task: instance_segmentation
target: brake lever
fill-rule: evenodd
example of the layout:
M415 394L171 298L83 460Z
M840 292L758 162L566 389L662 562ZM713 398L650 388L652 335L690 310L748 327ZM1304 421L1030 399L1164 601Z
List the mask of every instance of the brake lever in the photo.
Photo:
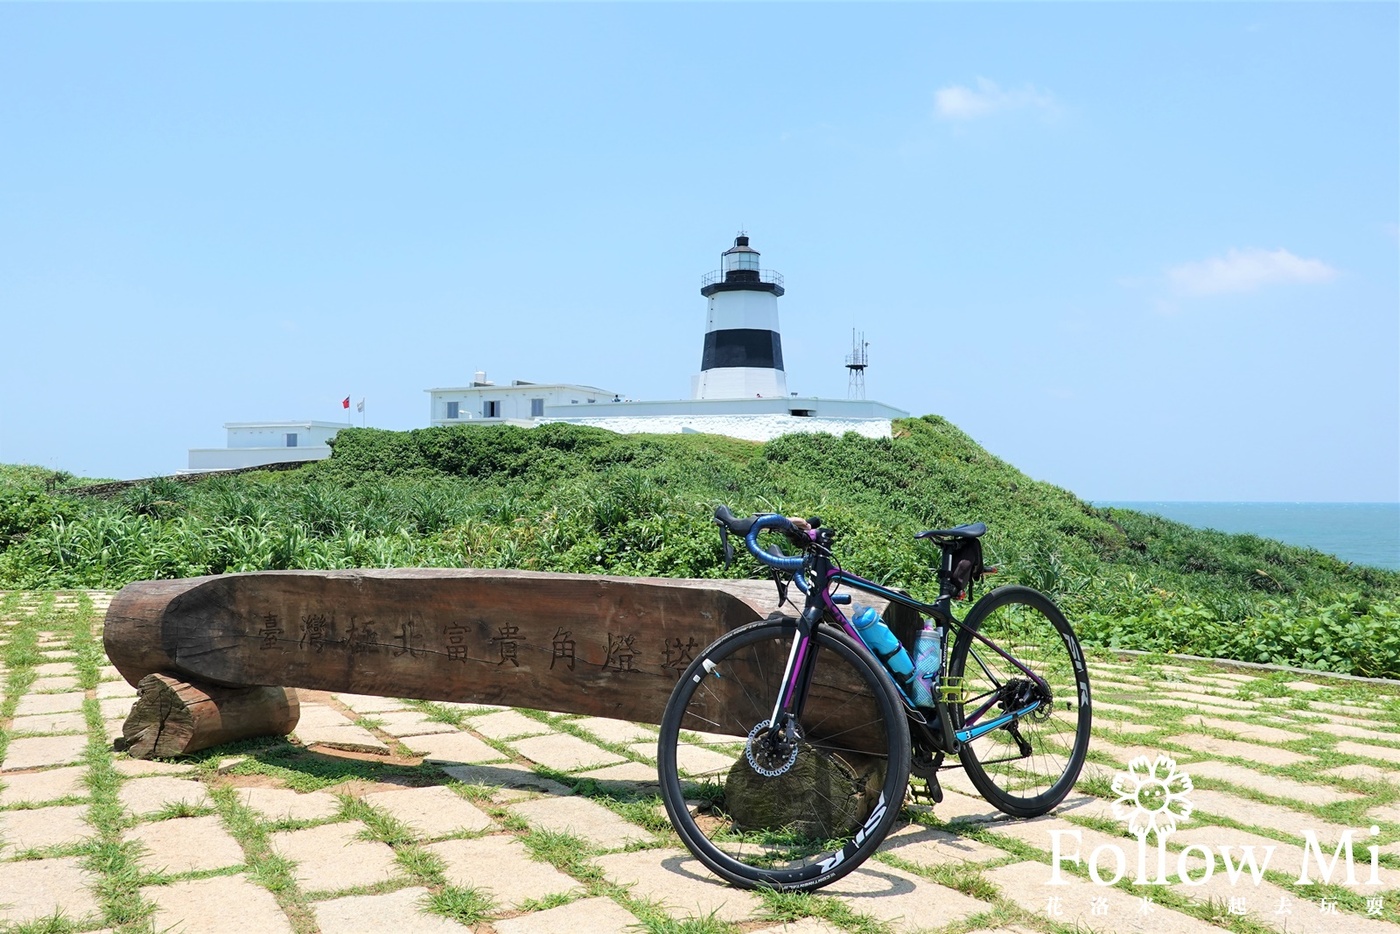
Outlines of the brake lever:
M730 567L733 556L733 550L729 538L729 533L727 527L722 523L717 521L716 523L720 528L722 544L724 555L724 563L727 571Z

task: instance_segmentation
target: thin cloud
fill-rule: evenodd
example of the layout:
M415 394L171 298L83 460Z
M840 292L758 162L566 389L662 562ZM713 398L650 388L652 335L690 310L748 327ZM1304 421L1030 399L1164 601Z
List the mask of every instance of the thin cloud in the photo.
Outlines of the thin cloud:
M998 112L1025 109L1037 110L1046 114L1054 114L1058 108L1053 95L1029 85L1016 89L1003 89L995 82L979 76L975 88L962 85L952 85L938 89L935 93L935 110L938 116L944 119L961 121L981 118Z
M1231 293L1251 292L1270 285L1294 283L1317 283L1331 281L1338 271L1321 260L1300 258L1286 249L1267 250L1251 248L1242 250L1229 249L1224 256L1180 265L1167 270L1167 279L1177 294L1197 296Z

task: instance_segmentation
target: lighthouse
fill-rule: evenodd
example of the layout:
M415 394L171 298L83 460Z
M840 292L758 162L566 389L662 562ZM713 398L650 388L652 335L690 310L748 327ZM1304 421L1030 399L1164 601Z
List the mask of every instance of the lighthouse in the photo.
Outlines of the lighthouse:
M702 278L701 294L709 300L701 372L692 378L692 399L742 399L786 397L787 393L776 300L785 293L780 274L760 268L760 254L750 246L748 235L737 236L733 246L721 254L721 268Z

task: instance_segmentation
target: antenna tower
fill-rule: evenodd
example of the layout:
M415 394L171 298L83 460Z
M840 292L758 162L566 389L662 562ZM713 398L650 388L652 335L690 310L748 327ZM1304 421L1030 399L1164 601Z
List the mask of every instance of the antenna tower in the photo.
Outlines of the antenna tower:
M849 372L848 391L848 398L865 400L865 385L864 372L868 364L867 343L862 332L858 333L853 329L852 352L846 356L846 361L845 365Z

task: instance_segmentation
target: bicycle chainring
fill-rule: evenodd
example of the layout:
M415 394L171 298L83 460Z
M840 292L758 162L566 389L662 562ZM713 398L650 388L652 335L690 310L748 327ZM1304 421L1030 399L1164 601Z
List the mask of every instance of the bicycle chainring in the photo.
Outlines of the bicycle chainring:
M801 734L796 724L789 724L785 735L770 730L770 720L763 720L749 732L745 748L745 756L750 766L756 773L770 778L779 776L787 772L796 762Z

